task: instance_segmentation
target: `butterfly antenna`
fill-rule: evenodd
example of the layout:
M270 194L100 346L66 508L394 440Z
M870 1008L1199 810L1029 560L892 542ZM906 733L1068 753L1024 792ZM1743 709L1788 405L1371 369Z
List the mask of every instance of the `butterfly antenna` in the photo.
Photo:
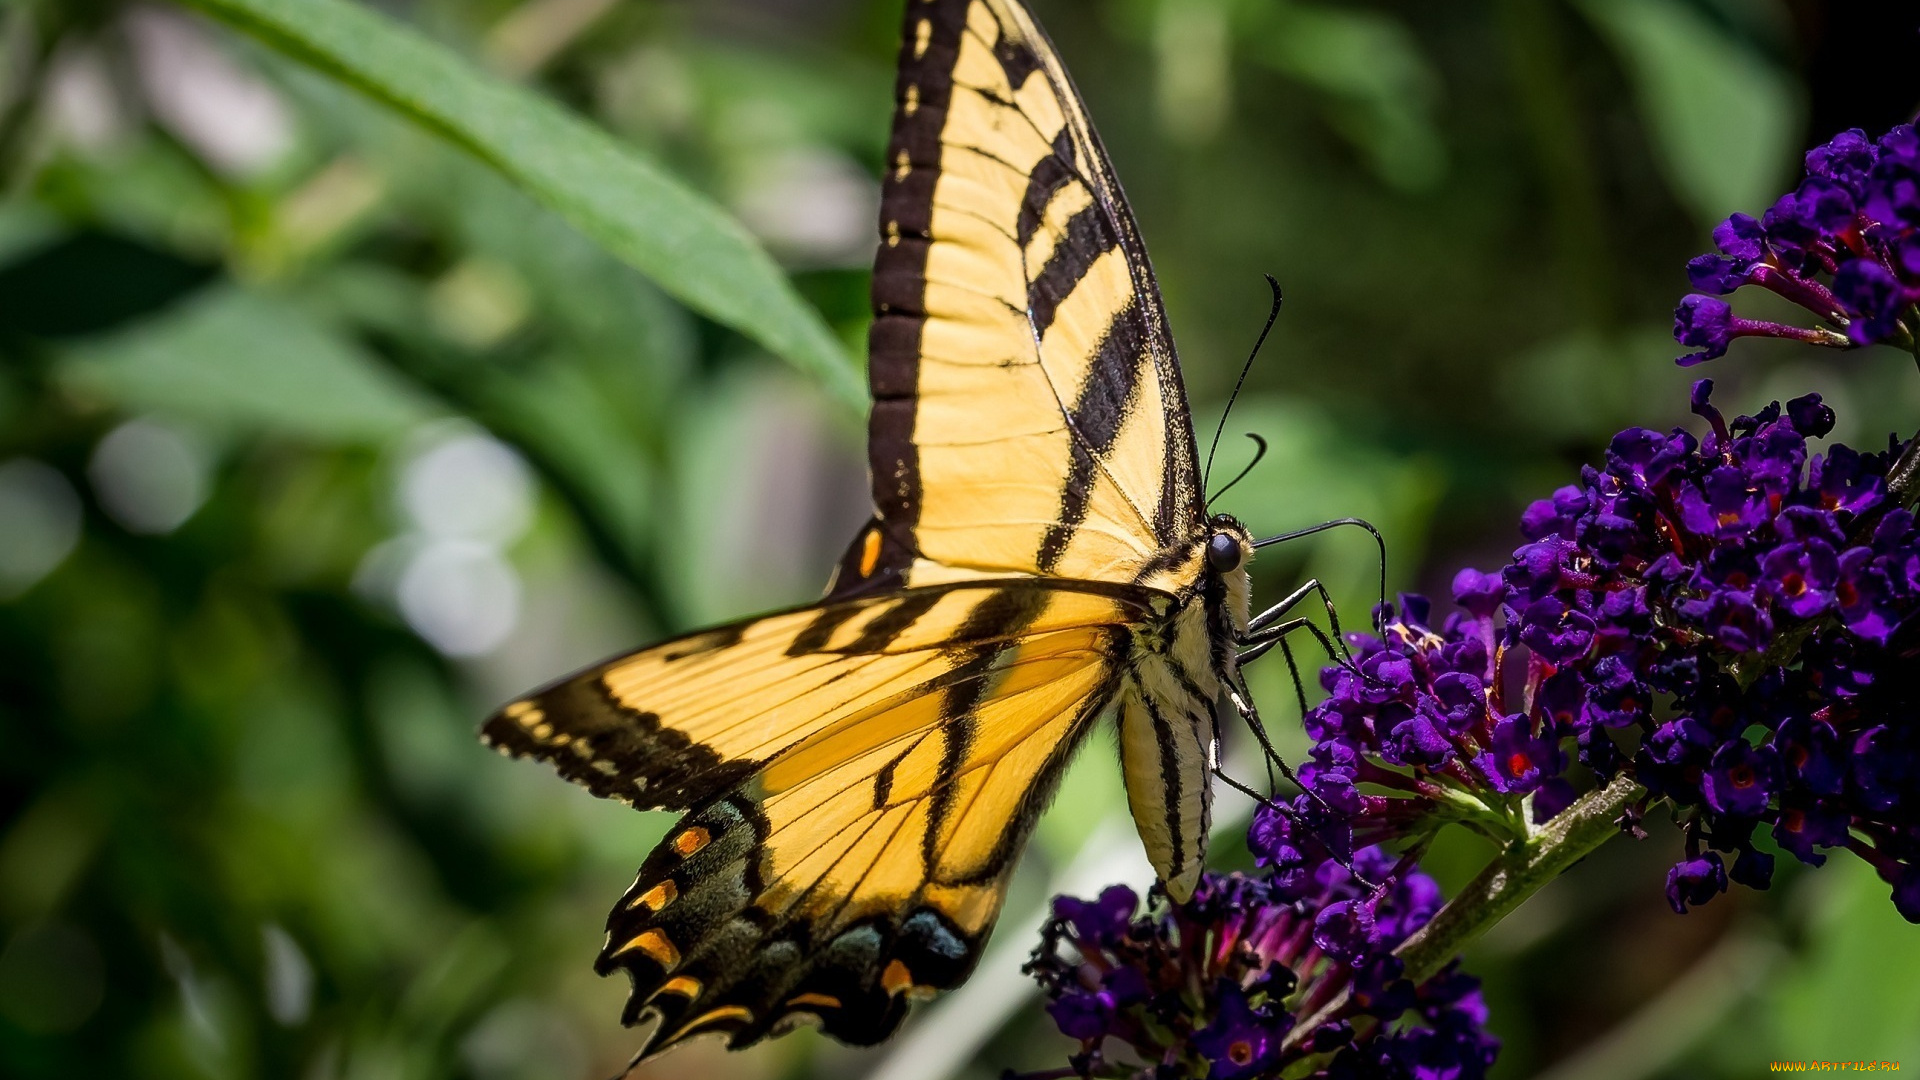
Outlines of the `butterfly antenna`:
M1240 373L1213 437L1203 472L1202 491L1208 486L1211 466L1227 420L1238 394L1241 390L1255 360L1277 318L1282 305L1282 289L1271 274L1264 276L1272 292L1272 305L1264 326Z
M1248 431L1245 435L1257 443L1257 450L1252 460L1229 482L1207 499L1206 504L1208 508L1229 490L1251 473L1264 457L1269 449L1267 441L1257 434Z

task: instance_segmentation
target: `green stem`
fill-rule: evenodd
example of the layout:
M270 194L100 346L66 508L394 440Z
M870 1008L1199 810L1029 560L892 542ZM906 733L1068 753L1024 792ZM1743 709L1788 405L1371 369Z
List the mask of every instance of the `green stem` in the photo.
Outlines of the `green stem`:
M1887 479L1888 490L1898 505L1912 509L1920 499L1920 433L1916 433L1908 442L1907 446L1890 470Z
M1646 794L1638 784L1623 774L1604 788L1587 793L1525 840L1515 842L1395 952L1406 964L1406 976L1417 984L1437 973L1461 951L1544 886L1619 832L1618 821L1626 808Z
M1430 920L1394 951L1405 964L1405 975L1417 985L1434 976L1469 945L1535 893L1619 832L1619 819L1628 806L1646 795L1643 788L1623 773L1604 788L1586 793L1560 814L1522 840L1514 841ZM1344 992L1292 1030L1288 1041L1305 1037L1346 1008L1347 997Z

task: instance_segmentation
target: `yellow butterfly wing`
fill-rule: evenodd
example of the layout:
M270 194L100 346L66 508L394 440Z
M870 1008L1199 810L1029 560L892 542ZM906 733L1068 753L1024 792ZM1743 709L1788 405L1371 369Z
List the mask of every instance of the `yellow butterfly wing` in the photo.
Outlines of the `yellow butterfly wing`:
M693 1035L720 1031L741 1047L806 1016L846 1042L874 1043L897 1027L911 993L956 985L968 973L1000 907L1007 874L1072 750L1119 685L1132 625L1151 617L1158 597L1123 587L1064 587L1027 578L990 584L937 586L838 601L685 637L600 665L506 707L484 725L483 738L503 752L545 759L596 793L646 807L690 810L650 858L611 916L599 970L626 969L634 985L624 1020L653 1023L642 1057Z
M882 241L875 265L869 372L874 401L869 440L876 523L844 561L836 585L922 583L954 573L1028 573L1086 580L1133 581L1205 528L1187 403L1149 264L1098 139L1054 51L1023 7L1009 0L908 0L882 206Z

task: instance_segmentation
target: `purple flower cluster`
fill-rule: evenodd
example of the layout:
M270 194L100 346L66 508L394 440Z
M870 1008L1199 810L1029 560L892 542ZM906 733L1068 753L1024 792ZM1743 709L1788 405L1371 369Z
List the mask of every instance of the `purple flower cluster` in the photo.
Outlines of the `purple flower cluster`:
M1232 1079L1281 1075L1348 1080L1476 1080L1492 1064L1499 1043L1482 1030L1486 1017L1475 980L1450 968L1416 988L1391 951L1441 907L1438 887L1408 861L1368 847L1343 866L1332 860L1265 877L1207 874L1188 903L1172 904L1157 889L1145 913L1131 888L1112 886L1093 901L1056 897L1053 917L1027 970L1041 983L1057 1028L1082 1044L1070 1061L1075 1075ZM1113 1060L1114 1042L1130 1048L1137 1062ZM1315 1030L1294 1032L1309 1017Z
M1698 350L1679 359L1686 366L1724 355L1732 338L1747 336L1779 337L1837 347L1887 343L1913 348L1920 283L1920 141L1911 125L1901 125L1875 141L1856 128L1807 153L1805 180L1758 219L1736 212L1712 233L1720 254L1702 254L1687 265L1689 280L1700 293L1685 297L1676 311L1675 338ZM1770 290L1811 312L1828 326L1808 328L1736 317L1722 297L1749 283Z
M1920 922L1920 624L1920 528L1889 495L1885 479L1900 447L1868 455L1837 445L1811 456L1806 441L1830 431L1834 415L1815 395L1728 422L1709 402L1710 382L1695 385L1692 405L1709 432L1628 430L1615 437L1601 466L1527 510L1521 524L1528 541L1497 575L1463 570L1452 587L1461 609L1433 627L1425 600L1409 596L1380 636L1353 634L1354 663L1322 672L1329 697L1306 715L1312 757L1298 772L1306 793L1256 815L1256 849L1278 870L1462 817L1494 832L1529 803L1536 822L1560 811L1575 794L1567 774L1574 761L1605 780L1623 771L1681 811L1687 831L1687 855L1670 873L1667 894L1676 912L1725 890L1728 879L1765 888L1774 865L1761 840L1817 866L1828 848L1848 848L1871 863L1891 885L1901 914Z

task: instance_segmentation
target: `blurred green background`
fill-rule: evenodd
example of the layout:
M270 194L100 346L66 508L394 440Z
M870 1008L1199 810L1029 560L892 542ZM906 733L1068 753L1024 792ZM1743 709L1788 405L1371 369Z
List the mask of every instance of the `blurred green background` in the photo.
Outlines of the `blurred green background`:
M199 14L113 0L5 0L0 12L0 1074L11 1077L587 1078L617 1073L633 1043L616 1021L625 986L590 974L605 912L664 826L480 748L475 724L507 695L658 635L810 598L865 509L861 415L684 282L673 258L651 265L525 193L540 167L574 179L537 130L507 130L493 170L398 112ZM1680 423L1689 375L1671 366L1670 311L1712 223L1735 208L1758 213L1795 176L1798 151L1844 126L1887 127L1920 103L1915 15L1839 0L1036 0L1102 130L1156 261L1202 431L1209 434L1278 276L1288 304L1228 431L1222 463L1245 461L1244 430L1265 434L1275 451L1223 504L1262 533L1360 514L1390 535L1392 586L1443 595L1453 568L1503 559L1521 506L1572 478L1619 426ZM853 357L860 354L899 0L384 0L379 7L487 75L557 101L745 223ZM1679 838L1656 822L1649 840L1606 847L1475 946L1509 1078L1751 1077L1775 1057L1920 1061L1920 937L1852 859L1674 917L1659 892ZM1060 1065L1070 1047L1018 991L1031 916L1049 892L1139 871L1110 746L1095 740L1027 856L979 987L923 1011L895 1046L853 1052L806 1033L737 1055L697 1045L645 1076L981 1078ZM1836 437L1872 445L1920 419L1920 386L1899 356L1755 348L1712 369L1732 410L1818 388L1841 412ZM1353 614L1371 604L1372 553L1357 535L1332 535L1261 558L1260 596L1320 574ZM1271 661L1255 690L1289 747L1301 744L1289 688ZM1487 852L1460 840L1432 856L1443 882L1465 881Z

